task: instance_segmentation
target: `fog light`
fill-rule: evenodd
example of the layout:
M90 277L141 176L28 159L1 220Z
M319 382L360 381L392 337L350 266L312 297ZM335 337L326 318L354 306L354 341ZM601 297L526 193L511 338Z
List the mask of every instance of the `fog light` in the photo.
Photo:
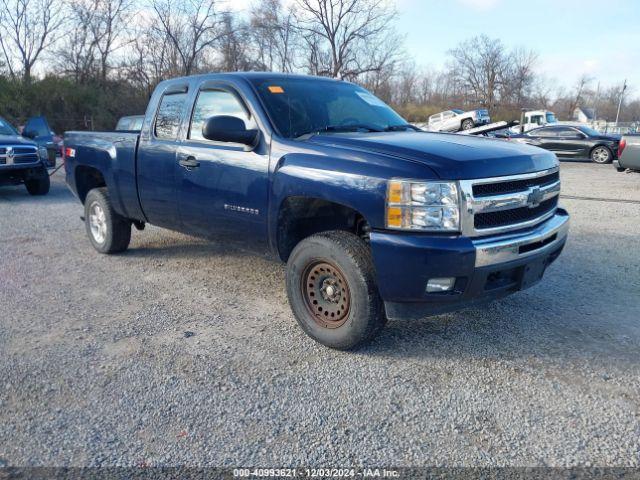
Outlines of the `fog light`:
M444 292L452 290L455 284L455 277L448 278L435 278L429 279L426 288L427 293Z

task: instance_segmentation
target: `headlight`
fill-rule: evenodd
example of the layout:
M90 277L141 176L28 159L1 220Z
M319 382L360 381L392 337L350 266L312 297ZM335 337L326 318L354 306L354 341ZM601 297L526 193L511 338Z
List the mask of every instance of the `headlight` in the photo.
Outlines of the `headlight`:
M48 152L46 148L41 146L38 150L40 159L45 162L48 162Z
M386 226L391 229L456 232L460 230L460 217L458 187L456 182L424 182L409 180L392 180L388 182L387 195L386 218Z

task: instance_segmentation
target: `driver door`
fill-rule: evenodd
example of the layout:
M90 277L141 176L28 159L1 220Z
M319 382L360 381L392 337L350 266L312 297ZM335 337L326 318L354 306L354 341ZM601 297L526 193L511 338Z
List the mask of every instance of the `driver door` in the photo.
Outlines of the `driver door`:
M178 167L177 184L179 199L179 214L182 230L207 237L226 235L266 239L268 182L268 150L263 134L255 149L239 144L209 141L203 137L202 129L207 119L219 115L234 116L243 120L247 128L257 128L254 116L238 92L229 85L218 83L201 87L195 101L186 138L178 147L177 156Z

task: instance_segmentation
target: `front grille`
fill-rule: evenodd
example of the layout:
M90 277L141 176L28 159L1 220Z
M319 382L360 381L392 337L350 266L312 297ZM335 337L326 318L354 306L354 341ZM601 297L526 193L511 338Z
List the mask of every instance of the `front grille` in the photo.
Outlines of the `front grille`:
M526 222L543 216L556 208L558 203L558 197L556 196L541 203L536 207L532 208L526 207L476 214L474 217L474 228L479 229L496 228Z
M33 154L36 152L36 148L28 146L29 147L12 147L12 148L14 155ZM7 147L0 147L0 155L6 155Z
M41 160L38 154L37 147L33 146L0 146L0 164L28 164L37 163ZM11 154L7 153L9 149L11 149Z
M39 158L37 154L31 153L33 154L23 154L14 158L14 163L17 164L37 163L39 160Z
M474 197L479 198L494 195L518 192L534 186L545 186L557 182L559 179L559 172L557 171L544 176L520 180L507 181L496 183L477 184L473 186L473 193Z

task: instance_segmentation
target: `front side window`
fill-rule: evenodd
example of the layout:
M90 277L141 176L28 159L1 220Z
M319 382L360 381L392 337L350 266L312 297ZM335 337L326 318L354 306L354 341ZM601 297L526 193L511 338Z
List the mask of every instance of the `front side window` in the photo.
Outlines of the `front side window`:
M356 132L359 127L373 131L382 131L391 127L405 126L407 122L382 101L363 88L347 82L331 80L303 78L287 78L277 77L272 79L262 77L251 80L278 132L284 137L293 138L320 131L346 131L350 129Z
M154 129L156 137L160 139L174 140L177 139L178 134L186 103L187 97L187 93L177 93L164 95L159 106Z
M255 123L244 106L236 95L226 90L206 90L200 92L194 108L190 128L189 139L204 140L202 133L203 127L206 121L213 116L231 116L239 118L243 120L247 129L251 129L255 128Z

